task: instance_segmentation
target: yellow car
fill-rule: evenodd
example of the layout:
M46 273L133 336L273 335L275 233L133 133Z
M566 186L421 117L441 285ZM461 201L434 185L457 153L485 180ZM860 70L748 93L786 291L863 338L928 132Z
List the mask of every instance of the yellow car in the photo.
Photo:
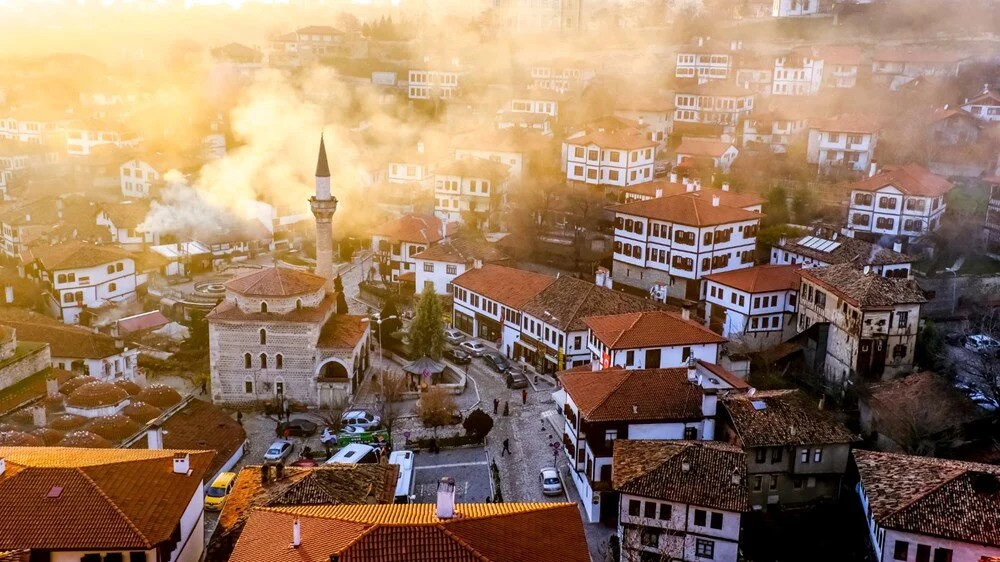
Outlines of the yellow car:
M222 509L226 499L231 491L236 477L236 473L230 472L225 472L220 474L208 489L205 500L205 510L218 511Z

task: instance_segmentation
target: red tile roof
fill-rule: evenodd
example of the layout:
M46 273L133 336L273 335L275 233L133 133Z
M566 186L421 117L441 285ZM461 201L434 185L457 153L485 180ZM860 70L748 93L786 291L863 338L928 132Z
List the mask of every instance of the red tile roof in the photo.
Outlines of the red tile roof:
M50 344L51 357L79 359L101 359L122 353L115 343L114 339L104 334L96 333L81 327L64 325L52 319L33 313L22 315L9 308L0 308L0 323L16 330L18 341L43 342Z
M614 212L696 227L718 225L761 219L763 214L722 204L714 206L712 200L686 193L627 203L611 207Z
M715 139L684 137L675 152L680 155L685 155L715 157L721 157L734 144Z
M0 478L0 497L4 498L0 518L0 549L79 550L111 550L150 549L168 542L193 496L201 493L203 475L215 454L211 451L190 451L190 474L173 473L174 450L79 449L56 447L0 447L0 457L6 460L6 471Z
M229 300L224 300L215 307L206 317L209 321L225 321L244 322L248 321L287 322L306 322L310 323L323 322L327 319L332 310L336 308L336 297L328 293L316 307L305 307L282 314L253 312L248 313L243 311L233 302Z
M739 290L750 293L773 292L787 290L797 290L801 284L800 265L760 265L749 268L707 275L705 279Z
M393 241L398 241L425 244L430 244L442 239L442 222L439 218L429 215L408 214L383 224L375 229L372 233L375 236L383 237ZM451 221L448 225L448 235L454 234L457 230L458 224Z
M878 123L873 119L867 116L852 114L842 114L836 116L823 119L811 120L808 125L809 129L815 129L823 131L828 131L850 133L875 134L879 128Z
M726 339L697 322L683 319L680 315L667 311L646 311L584 318L584 322L590 329L594 336L611 349L620 349L690 345L710 343L725 343Z
M996 547L1000 546L1000 466L943 459L861 450L855 450L853 454L864 489L867 495L873 518L882 527L910 533L935 536Z
M835 45L819 46L819 56L824 62L825 66L833 65L850 66L856 66L861 64L861 49L855 46Z
M620 493L735 512L749 512L751 507L747 485L746 454L740 449L728 444L706 441L615 440L612 476L614 489Z
M561 276L536 295L525 302L521 307L521 311L564 331L583 331L587 329L585 318L600 315L631 313L660 309L663 305L649 299L621 291L617 291L596 285L591 282L567 276Z
M557 551L559 560L570 562L589 562L590 558L578 507L571 503L498 503L494 504L456 504L456 517L449 519L436 518L433 504L310 506L259 509L251 515L231 557L231 562L327 562L333 553L342 561L510 561L539 562L551 560ZM301 522L301 547L289 548L295 519Z
M921 304L928 301L919 285L912 279L884 277L872 271L866 274L852 263L843 263L834 265L805 269L800 272L802 278L832 291L842 298L861 308L885 308L900 304Z
M914 48L881 48L876 50L872 56L872 61L903 62L926 63L954 63L970 58L967 54L935 48Z
M341 314L333 314L322 328L317 343L317 348L348 349L354 349L369 330L369 323L366 316Z
M720 365L712 363L702 360L698 360L698 363L714 375L736 390L745 391L750 389L751 387L745 380L740 378Z
M656 147L658 143L650 139L638 131L620 131L610 132L594 131L582 136L566 139L565 143L569 145L584 146L593 144L605 149L612 149L631 150Z
M519 308L526 302L554 282L556 278L548 275L492 264L485 264L481 268L469 270L454 279L453 284L491 299L511 308Z
M828 411L819 409L816 401L797 390L757 391L753 396L745 395L731 395L723 398L722 402L744 447L749 448L771 446L850 443L860 439L852 433Z
M36 246L25 251L21 257L23 263L39 262L44 269L50 271L91 267L98 266L126 259L133 259L133 255L129 252L113 246L99 246L84 242L77 241L51 246Z
M226 282L226 289L248 296L275 297L286 297L314 293L326 284L326 280L322 277L303 271L284 267L274 266Z
M633 370L614 368L595 371L585 369L566 371L559 375L559 379L568 395L580 410L582 417L591 422L606 421L623 421L696 420L702 418L702 399L705 392L701 387L688 381L686 368Z
M911 163L900 167L887 168L874 176L868 177L852 184L851 188L855 190L868 191L876 191L889 186L895 187L907 195L931 197L937 197L945 194L953 188L953 184L941 177L934 174L920 165Z
M430 246L424 251L412 256L415 259L463 264L471 264L477 259L487 263L492 262L503 261L509 258L496 245L485 240L471 239L463 237L453 237L448 240Z

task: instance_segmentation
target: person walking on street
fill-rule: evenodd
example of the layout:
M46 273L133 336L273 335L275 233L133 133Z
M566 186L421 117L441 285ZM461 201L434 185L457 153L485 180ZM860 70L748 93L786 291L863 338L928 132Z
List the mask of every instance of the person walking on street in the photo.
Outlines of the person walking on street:
M236 418L239 424L242 426L242 420L243 416L241 410L240 412L238 409Z
M499 399L498 398L494 398L493 403L493 411L494 415L498 414L499 403Z
M509 439L505 438L503 442L503 447L501 453L501 457L502 457L506 454L512 454L509 448Z
M205 395L207 392L207 380L203 379L201 382L201 395Z
M526 404L527 400L527 391L526 389L522 389L522 403L523 405Z
M503 413L503 416L509 416L509 402L505 401Z

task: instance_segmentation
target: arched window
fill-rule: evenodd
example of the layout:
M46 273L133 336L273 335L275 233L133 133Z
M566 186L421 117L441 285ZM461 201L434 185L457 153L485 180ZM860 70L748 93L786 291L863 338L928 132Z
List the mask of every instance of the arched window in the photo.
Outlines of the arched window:
M301 299L297 299L296 302L296 310L301 310L302 308L302 301Z
M265 346L267 338L266 331L266 330L262 328L259 332L260 340L260 344Z
M279 354L276 355L275 361L275 365L276 369L283 369L283 355L279 353Z
M123 264L121 263L116 263L115 265L115 269L117 272L121 272L123 269Z
M262 369L266 369L267 367L267 355L263 353L261 353L259 357L260 361L260 368Z
M107 271L110 275L110 273L114 273L115 271L114 265L108 265L107 267Z
M268 311L267 303L265 302L261 302L260 307L260 312L265 313L269 312Z
M57 282L60 283L65 283L67 280L67 278L65 274L59 274L57 277Z
M244 365L246 369L252 368L251 367L251 354L247 352L244 356Z

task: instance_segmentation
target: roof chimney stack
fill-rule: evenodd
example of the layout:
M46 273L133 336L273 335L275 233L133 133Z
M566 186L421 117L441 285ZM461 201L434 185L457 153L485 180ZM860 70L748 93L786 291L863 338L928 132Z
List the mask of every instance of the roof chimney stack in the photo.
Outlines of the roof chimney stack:
M293 522L292 529L292 542L291 544L292 548L299 548L301 545L301 526L300 521L297 517Z
M1 476L5 473L6 469L6 462L4 458L0 458L0 476Z
M672 171L669 174L669 181L672 183L677 183L678 181L678 175L676 172Z
M697 375L696 362L692 356L687 362L687 378L688 382L695 383L697 380Z
M38 428L42 428L46 427L47 423L47 413L45 405L36 406L31 410L32 414L33 425Z
M690 462L686 460L682 461L682 472L686 473L690 471L691 467Z
M723 191L727 192L730 191L730 186L729 182L723 182L721 186L722 191Z
M655 198L659 198L663 196L663 192L662 188L656 188L655 193Z
M147 448L151 450L156 450L163 449L163 434L162 425L158 422L154 422L147 428ZM176 462L175 467L176 469Z
M893 245L892 250L897 253L902 253L903 249L903 245L901 240L897 240L892 243L894 244Z
M455 513L455 479L445 476L438 482L437 491L436 516L440 519L450 519L454 517Z
M735 485L740 485L741 481L741 476L738 470L739 469L734 469L731 478L732 483Z
M869 177L874 177L877 173L877 163L873 161L873 162L870 163L869 170Z
M719 195L713 195L712 198L712 206L717 208L720 204L720 199Z
M863 273L866 275L870 274L871 270L871 266L866 264L863 269Z
M188 475L191 473L190 462L190 454L186 453L175 453L173 457L173 473Z

